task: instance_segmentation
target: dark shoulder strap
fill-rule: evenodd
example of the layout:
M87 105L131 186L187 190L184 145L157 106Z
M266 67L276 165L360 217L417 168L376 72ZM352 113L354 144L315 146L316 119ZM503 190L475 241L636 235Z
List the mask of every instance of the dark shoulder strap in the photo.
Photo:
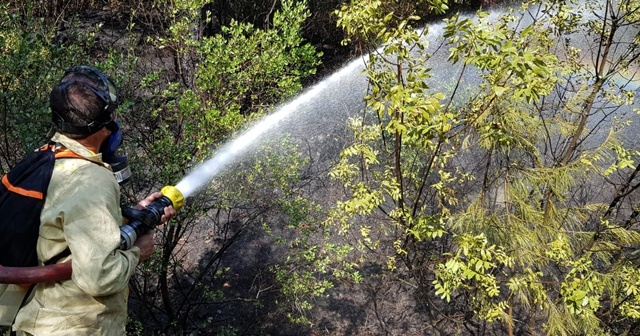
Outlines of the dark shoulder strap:
M72 254L69 248L67 246L67 248L51 258L49 260L45 261L43 265L50 265L54 264L61 259L62 259Z

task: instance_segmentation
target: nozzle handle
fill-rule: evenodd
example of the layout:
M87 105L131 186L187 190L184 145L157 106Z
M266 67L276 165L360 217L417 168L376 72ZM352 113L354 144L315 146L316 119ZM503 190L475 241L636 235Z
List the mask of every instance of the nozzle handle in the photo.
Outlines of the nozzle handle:
M123 214L130 222L120 227L121 237L120 249L126 250L133 246L138 237L153 229L159 224L161 219L164 214L164 208L172 205L176 211L184 205L184 198L182 194L177 188L171 186L167 186L161 189L163 196L155 200L144 209L140 210L129 209L123 210Z

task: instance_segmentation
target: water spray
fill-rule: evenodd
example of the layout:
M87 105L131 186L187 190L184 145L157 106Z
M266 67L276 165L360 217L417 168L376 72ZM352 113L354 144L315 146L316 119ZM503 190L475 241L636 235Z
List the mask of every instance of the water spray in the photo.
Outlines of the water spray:
M129 220L120 230L121 236L120 249L127 249L134 245L137 238L159 225L165 207L171 205L178 211L184 204L184 199L189 197L229 166L239 157L246 154L261 138L268 135L278 125L292 116L311 115L311 111L326 110L342 111L345 106L352 106L361 102L361 97L366 87L366 81L359 76L355 76L364 66L363 59L354 59L339 71L318 83L301 94L291 101L277 108L275 112L269 115L248 129L238 137L221 147L214 156L194 169L173 187L168 185L161 190L163 196L153 202L144 209L140 210L128 208L123 210L123 216ZM19 284L33 284L41 282L52 282L70 279L72 274L71 263L59 263L51 265L32 267L0 267L0 283ZM334 98L338 95L344 95L345 92L354 92L346 97L354 101L348 101ZM324 99L329 96L333 99Z

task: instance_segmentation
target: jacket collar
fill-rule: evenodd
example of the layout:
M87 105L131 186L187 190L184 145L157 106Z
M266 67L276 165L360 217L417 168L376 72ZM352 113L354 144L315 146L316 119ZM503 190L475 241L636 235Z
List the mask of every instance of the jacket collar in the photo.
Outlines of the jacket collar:
M111 170L110 165L103 162L101 153L95 153L87 148L77 141L66 136L60 133L56 132L51 139L51 141L81 156L85 159L94 162L103 166Z

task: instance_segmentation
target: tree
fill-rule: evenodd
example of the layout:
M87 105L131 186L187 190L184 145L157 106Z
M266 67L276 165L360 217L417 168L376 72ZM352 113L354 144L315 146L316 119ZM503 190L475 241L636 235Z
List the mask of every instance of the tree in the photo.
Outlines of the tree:
M202 34L205 24L198 18L205 1L175 1L167 10L169 26L162 36L152 41L158 49L167 51L168 67L146 75L131 95L140 98L123 117L128 128L127 152L137 154L130 159L137 179L126 189L132 200L142 190L156 189L163 184L174 184L193 167L209 159L213 150L250 121L264 115L276 104L298 92L302 88L300 80L314 73L318 57L314 49L300 38L301 28L309 14L305 2L284 1L270 16L269 29L262 29L251 24L233 21L218 34L207 36ZM135 301L131 329L141 331L161 330L173 333L193 329L220 331L227 327L223 322L207 322L208 311L237 299L239 305L260 299L226 298L216 285L225 274L222 255L248 231L262 229L261 223L267 211L293 195L285 191L260 201L255 190L274 184L286 190L279 178L291 177L290 168L301 164L291 148L291 161L285 159L260 168L250 169L251 174L235 165L232 173L216 176L221 180L205 181L197 198L190 199L187 206L171 224L160 228L161 251L145 268L133 289ZM192 260L195 253L202 256L203 260ZM207 243L215 238L217 244Z
M486 330L501 333L543 333L553 335L598 334L629 334L638 331L638 261L637 198L636 161L638 157L635 139L624 141L625 130L633 121L627 116L635 106L633 71L638 64L638 1L585 3L573 1L540 1L524 3L520 9L496 16L480 10L473 19L457 15L447 20L442 34L449 52L446 76L434 72L444 64L431 63L433 37L425 40L433 26L415 30L412 24L419 19L418 12L389 10L378 1L353 1L338 12L340 26L352 37L382 44L368 55L366 73L371 86L365 111L352 121L355 142L344 150L332 176L342 183L346 192L322 225L322 244L306 246L307 253L314 251L311 265L330 287L348 275L371 289L372 311L385 333L465 330L476 335ZM404 330L399 318L381 310L381 305L394 306L374 293L390 289L418 305L424 323L419 330ZM443 10L445 3L427 2L435 10ZM371 264L386 266L371 272ZM381 278L387 285L376 285Z

